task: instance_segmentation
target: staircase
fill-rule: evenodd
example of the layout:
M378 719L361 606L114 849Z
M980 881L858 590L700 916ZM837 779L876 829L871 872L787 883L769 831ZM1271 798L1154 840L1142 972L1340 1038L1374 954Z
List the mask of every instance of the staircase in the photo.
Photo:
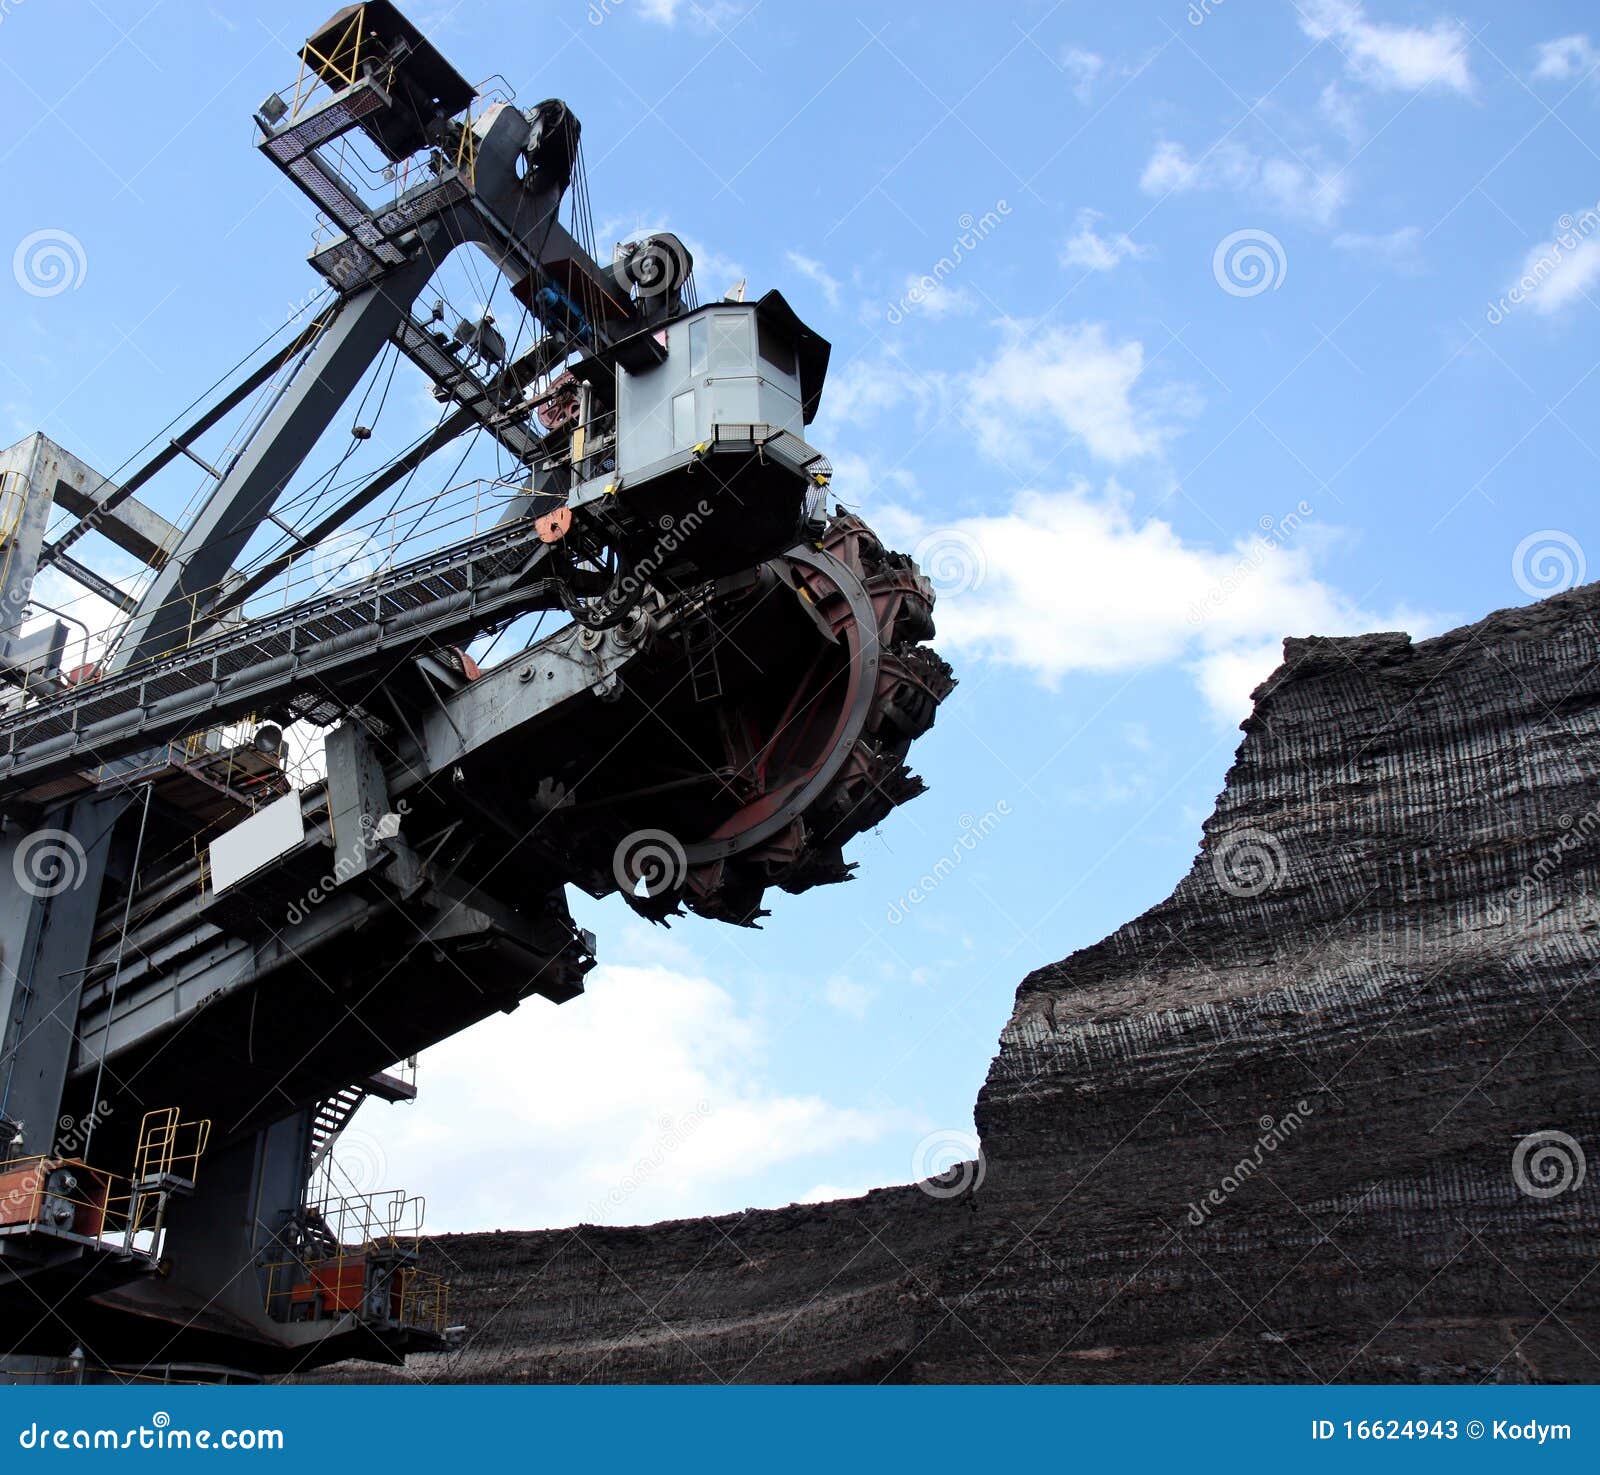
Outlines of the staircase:
M368 1093L361 1084L353 1084L341 1088L332 1096L325 1098L317 1104L312 1117L311 1146L307 1176L313 1178L356 1111L367 1098Z
M355 1113L366 1099L373 1097L391 1102L415 1100L417 1092L414 1083L392 1073L380 1072L344 1087L317 1103L312 1116L311 1143L307 1174L308 1180L314 1177Z

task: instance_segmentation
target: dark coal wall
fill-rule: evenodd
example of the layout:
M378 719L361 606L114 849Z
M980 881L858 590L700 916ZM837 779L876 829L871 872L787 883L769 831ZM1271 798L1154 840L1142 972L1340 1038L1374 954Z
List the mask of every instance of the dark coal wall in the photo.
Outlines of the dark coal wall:
M1600 1084L1600 585L1415 644L1402 634L1287 641L1283 667L1264 685L1194 867L1169 899L1098 944L1024 979L976 1112L986 1160L977 1187L952 1199L895 1188L843 1203L649 1227L447 1237L437 1247L456 1266L454 1318L470 1326L463 1351L372 1376L470 1380L791 1381L1592 1381L1600 1378L1599 1188Z

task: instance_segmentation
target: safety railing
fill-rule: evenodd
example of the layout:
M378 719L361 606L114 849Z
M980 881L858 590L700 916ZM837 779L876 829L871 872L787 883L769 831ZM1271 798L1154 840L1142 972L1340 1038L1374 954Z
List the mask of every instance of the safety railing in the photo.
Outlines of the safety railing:
M364 34L365 6L358 6L354 15L333 47L331 56L322 54L308 42L302 48L300 69L296 81L290 113L291 120L296 119L322 87L332 91L332 84L326 81L322 68L332 74L345 86L354 85L360 78L361 45ZM314 62L320 64L320 68L313 70Z
M449 1306L450 1284L439 1275L412 1267L401 1271L401 1302L399 1320L403 1325L430 1331L442 1335L449 1324Z
M110 1173L68 1153L35 1154L0 1163L0 1234L44 1234L108 1244L131 1251L142 1233L158 1240L170 1196L191 1190L211 1132L210 1120L183 1121L177 1108L151 1110L141 1119L131 1174Z
M320 1218L335 1242L343 1246L362 1249L393 1248L402 1241L413 1243L420 1235L425 1214L425 1198L406 1194L402 1189L349 1195L326 1193L308 1203L307 1212Z
M153 1179L175 1179L192 1184L197 1174L199 1161L208 1144L212 1124L208 1118L184 1123L177 1107L146 1112L142 1120L135 1153L134 1179L140 1182Z
M271 1318L284 1322L324 1320L354 1314L369 1322L442 1333L448 1322L449 1284L441 1277L414 1265L425 1209L424 1199L398 1191L343 1195L326 1193L308 1200L299 1215L301 1239L293 1256L264 1265L266 1307Z

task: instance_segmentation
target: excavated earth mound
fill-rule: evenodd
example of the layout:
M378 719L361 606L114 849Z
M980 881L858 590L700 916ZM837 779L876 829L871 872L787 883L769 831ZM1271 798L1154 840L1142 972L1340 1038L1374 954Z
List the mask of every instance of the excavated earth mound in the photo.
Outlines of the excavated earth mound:
M452 1316L470 1328L458 1353L417 1359L403 1373L351 1366L323 1376L475 1381L1592 1381L1600 1378L1600 1160L1600 1047L1600 584L1416 644L1405 634L1286 641L1284 665L1263 686L1194 867L1167 900L1097 944L1025 978L975 1113L985 1159L954 1197L898 1187L844 1202L645 1227L449 1236L436 1245L455 1282Z

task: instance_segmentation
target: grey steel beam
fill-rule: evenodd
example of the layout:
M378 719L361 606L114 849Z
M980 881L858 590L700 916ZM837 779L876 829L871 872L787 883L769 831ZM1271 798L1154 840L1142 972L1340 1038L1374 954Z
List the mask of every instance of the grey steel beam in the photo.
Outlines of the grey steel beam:
M140 603L111 664L114 670L182 643L196 617L215 595L230 567L377 355L409 313L410 306L436 268L426 249L375 284L344 300L333 320L318 337L282 399L216 487Z
M24 883L0 892L0 948L5 964L0 976L0 1115L24 1124L23 1150L12 1149L7 1156L48 1152L54 1142L60 1099L78 1042L78 1008L115 822L129 802L127 795L113 794L76 802L67 813L64 828L36 828L8 819L0 827L0 861Z
M208 628L227 611L238 607L315 549L317 545L344 525L349 519L422 465L428 458L478 422L474 411L463 407L447 417L427 436L311 527L300 533L294 546L262 564L260 568L233 583L206 609L204 623Z
M97 527L99 520L119 505L181 454L183 449L219 422L274 377L283 366L306 349L325 325L327 317L320 317L236 385L163 447L103 497L89 489L95 501L95 508L53 543L45 545L39 556L40 568L53 564L80 538Z
M296 692L322 693L331 701L330 683L350 677L392 651L469 635L498 618L559 602L554 584L538 573L550 553L532 526L528 525L433 553L356 588L302 605L196 644L167 659L151 661L0 719L0 780L12 793L204 727L286 703ZM89 725L80 720L86 709L102 713Z

